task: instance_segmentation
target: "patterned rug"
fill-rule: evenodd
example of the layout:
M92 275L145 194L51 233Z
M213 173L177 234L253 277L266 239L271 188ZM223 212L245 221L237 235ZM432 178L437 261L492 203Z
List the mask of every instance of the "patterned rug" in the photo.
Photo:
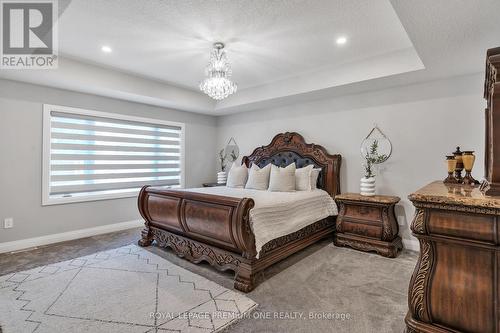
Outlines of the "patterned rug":
M240 319L244 319L258 305L241 293L228 289L175 265L170 262L135 245L127 246L0 277L0 325L4 333L37 332L124 332L214 332L222 330Z

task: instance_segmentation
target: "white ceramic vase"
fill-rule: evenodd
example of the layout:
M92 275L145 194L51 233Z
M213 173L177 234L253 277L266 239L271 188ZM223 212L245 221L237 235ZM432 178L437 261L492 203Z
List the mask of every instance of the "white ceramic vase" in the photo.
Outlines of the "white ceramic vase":
M220 184L225 184L227 181L227 175L225 171L222 171L217 173L217 183Z
M375 194L375 190L376 184L375 186L376 181L375 177L371 177L367 178L368 177L362 177L360 181L360 194L366 196L374 196Z

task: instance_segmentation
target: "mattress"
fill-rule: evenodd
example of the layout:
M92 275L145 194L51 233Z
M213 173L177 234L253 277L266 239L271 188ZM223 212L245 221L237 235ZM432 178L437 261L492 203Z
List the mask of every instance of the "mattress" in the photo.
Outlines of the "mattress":
M337 206L332 198L326 191L319 189L308 191L282 192L276 192L219 186L219 187L196 188L186 189L186 191L232 197L235 198L252 198L255 203L254 208L250 210L250 224L255 236L257 255L258 258L263 245L272 240L297 231L321 219L338 214Z

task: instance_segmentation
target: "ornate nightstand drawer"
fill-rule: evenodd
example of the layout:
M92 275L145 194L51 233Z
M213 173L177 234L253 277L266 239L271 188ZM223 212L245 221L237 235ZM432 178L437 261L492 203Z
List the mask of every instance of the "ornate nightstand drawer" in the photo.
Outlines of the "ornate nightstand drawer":
M371 220L381 220L381 209L378 207L374 207L358 205L348 204L350 205L346 205L346 210L345 215L346 217L350 217L358 219Z
M363 224L352 222L347 219L342 222L342 232L354 234L366 237L376 238L377 239L381 239L382 235L382 227L373 225Z

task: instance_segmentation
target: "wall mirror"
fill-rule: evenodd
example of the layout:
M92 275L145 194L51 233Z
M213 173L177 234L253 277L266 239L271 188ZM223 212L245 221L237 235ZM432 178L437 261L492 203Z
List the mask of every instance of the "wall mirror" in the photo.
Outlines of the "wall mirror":
M239 148L234 138L232 136L224 148L224 155L227 162L232 163L238 159L239 155Z
M377 125L375 125L363 141L361 145L361 154L364 159L368 157L377 157L372 159L372 164L379 164L384 162L391 156L392 152L392 144L388 137L383 133Z

